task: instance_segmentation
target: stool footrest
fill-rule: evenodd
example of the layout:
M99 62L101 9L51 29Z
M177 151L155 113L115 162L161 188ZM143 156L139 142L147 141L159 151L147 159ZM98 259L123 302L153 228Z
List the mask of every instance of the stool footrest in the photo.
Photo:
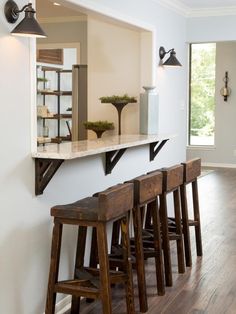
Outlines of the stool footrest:
M95 299L99 298L100 294L99 289L92 286L89 286L89 282L84 280L80 280L74 279L76 280L70 280L58 282L55 286L55 292L60 293L68 294L77 296L88 297L94 299ZM86 287L85 285L86 283Z

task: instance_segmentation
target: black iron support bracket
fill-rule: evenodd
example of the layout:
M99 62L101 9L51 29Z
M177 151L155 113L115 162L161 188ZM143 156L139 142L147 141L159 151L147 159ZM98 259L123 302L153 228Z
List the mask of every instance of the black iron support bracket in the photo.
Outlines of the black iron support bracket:
M169 139L164 139L166 140L162 140L159 144L159 141L151 143L150 144L150 161L153 161L158 153L159 153L162 148Z
M36 158L35 161L35 194L37 195L41 195L48 184L52 178L63 162L65 160L61 159L52 159Z
M105 154L106 159L105 162L105 173L106 175L111 173L113 169L122 156L126 150L126 148L121 149L107 152Z

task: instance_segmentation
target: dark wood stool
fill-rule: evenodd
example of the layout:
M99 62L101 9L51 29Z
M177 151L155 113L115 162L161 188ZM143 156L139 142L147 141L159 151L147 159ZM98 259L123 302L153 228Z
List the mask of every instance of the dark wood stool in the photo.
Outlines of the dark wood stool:
M158 208L158 204L157 197L162 194L162 178L163 176L161 172L155 172L135 178L132 182L134 183L134 202L135 206L133 212L135 239L135 244L134 246L138 248L137 243L142 242L143 250L143 257L145 260L149 258L155 258L156 277L157 285L157 289L158 295L165 295L164 275L164 271L162 255L162 248L160 226L160 220ZM150 242L150 234L143 229L143 217L145 209L145 205L147 205L149 209L150 216L152 221L153 231L152 239ZM137 248L135 256L137 261ZM140 286L142 283L140 281ZM136 267L138 268L138 264Z
M164 256L165 275L166 285L171 287L173 283L172 276L171 258L170 251L170 240L176 240L177 249L178 269L179 273L184 273L185 271L184 253L181 220L180 196L179 191L180 187L183 183L183 165L174 165L176 166L161 169L163 176L163 191L160 197L160 214L162 237L162 244ZM175 229L172 233L169 229L168 224L167 201L167 196L169 193L173 193L174 209L174 213Z
M164 272L161 246L160 223L159 215L157 205L157 196L162 193L162 172L156 172L158 173L140 176L130 181L134 184L134 206L132 218L134 233L134 237L131 241L131 252L133 265L137 272L137 276L139 297L140 311L145 313L148 309L146 285L144 260L150 258L155 258L156 275L158 295L164 295L165 291L164 280ZM119 220L113 224L112 243L110 261L114 267L120 266L119 263L119 259L121 255L120 248L120 243L119 239L120 229ZM153 233L150 245L149 234L143 234L142 216L143 209L148 203L153 221Z
M132 267L130 259L129 219L128 213L133 207L133 184L127 183L110 189L100 193L98 197L88 197L71 204L54 206L51 210L51 215L54 216L54 225L52 239L51 259L49 277L46 307L45 314L51 314L55 312L56 293L72 294L72 303L71 314L79 313L80 297L84 297L92 299L101 299L103 308L103 314L108 314L112 313L110 284L121 282L125 283L127 308L127 313L135 313L134 306L134 302L132 276ZM77 247L74 279L62 281L58 281L59 265L63 224L77 225L80 226L78 235L82 238L78 238ZM121 219L123 258L123 271L110 271L108 258L106 224L113 219ZM84 267L84 256L86 237L86 231L89 226L96 228L97 236L97 246L99 262L99 269Z
M184 239L185 254L186 262L186 266L192 266L191 245L190 240L190 236L189 227L194 225L195 229L195 235L197 256L202 256L203 252L202 251L201 226L200 219L199 203L198 192L198 186L197 179L201 172L201 158L196 158L183 163L184 171L184 181L180 188L181 194L182 220ZM193 219L189 219L188 214L188 200L186 190L187 183L192 185L192 192L193 214L194 215Z

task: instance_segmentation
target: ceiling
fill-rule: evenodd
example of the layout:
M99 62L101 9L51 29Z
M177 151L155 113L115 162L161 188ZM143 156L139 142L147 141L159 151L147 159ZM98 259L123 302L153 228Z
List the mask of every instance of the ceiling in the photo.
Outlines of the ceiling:
M55 1L51 0L36 0L36 4L37 18L41 19L48 18L65 17L69 17L82 16L85 15L76 10L71 9L63 6L58 6L53 4L56 0Z

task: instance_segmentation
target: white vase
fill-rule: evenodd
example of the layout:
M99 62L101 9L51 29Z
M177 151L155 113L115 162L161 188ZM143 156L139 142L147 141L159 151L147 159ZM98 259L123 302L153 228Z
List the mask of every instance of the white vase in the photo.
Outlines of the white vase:
M143 134L157 134L158 132L158 121L159 117L158 112L158 96L156 92L155 91L155 86L142 86L145 90L145 92L140 94L140 133Z

